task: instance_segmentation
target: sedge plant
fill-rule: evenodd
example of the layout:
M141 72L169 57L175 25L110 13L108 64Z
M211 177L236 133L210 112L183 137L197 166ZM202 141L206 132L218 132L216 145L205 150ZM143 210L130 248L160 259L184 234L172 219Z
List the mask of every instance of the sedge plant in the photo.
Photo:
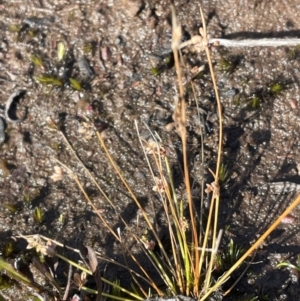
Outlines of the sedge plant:
M172 48L174 56L174 61L178 79L178 89L179 93L175 100L174 121L177 132L181 138L183 159L183 175L187 199L183 200L178 198L175 189L169 161L165 151L164 146L159 137L153 132L151 141L144 141L139 134L137 122L136 126L139 139L154 182L154 188L159 195L164 208L168 226L172 257L168 254L153 224L124 177L113 159L102 138L101 134L97 133L101 146L110 163L123 183L141 213L159 248L159 255L153 249L148 241L131 232L135 239L142 247L144 252L165 283L165 289L160 289L144 269L142 263L138 262L134 254L123 243L121 234L113 230L101 215L85 191L77 176L61 162L57 161L63 167L68 170L68 174L72 176L89 203L106 227L126 250L128 256L139 266L141 274L137 275L128 267L134 282L145 299L149 297L149 288L153 295L164 296L175 296L179 294L201 298L211 286L215 259L220 238L218 234L218 214L220 197L219 192L218 175L220 174L222 146L222 118L220 118L219 129L219 142L217 166L216 171L212 173L214 177L214 182L208 185L207 192L212 194L211 204L204 232L199 226L202 220L202 211L197 213L192 197L189 169L189 163L186 139L187 135L186 128L186 101L184 97L184 91L181 72L179 52L181 36L181 27L177 22L174 9L172 9L173 32L172 37ZM221 105L217 89L208 47L205 26L202 32L203 44L208 56L209 64L217 99L219 116L222 117ZM107 197L87 168L86 171L110 205L114 207L113 201ZM141 276L150 287L146 289L140 285L139 280ZM66 138L63 136L76 158L80 161L75 152L71 147ZM120 217L123 223L127 226L126 222ZM186 208L189 215L184 214Z

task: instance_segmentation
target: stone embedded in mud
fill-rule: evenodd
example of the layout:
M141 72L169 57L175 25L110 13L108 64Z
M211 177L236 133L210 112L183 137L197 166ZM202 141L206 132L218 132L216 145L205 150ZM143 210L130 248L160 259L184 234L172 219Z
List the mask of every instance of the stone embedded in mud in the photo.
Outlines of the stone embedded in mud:
M141 0L125 0L123 1L124 7L126 11L130 16L131 17L135 17L140 11L143 5L143 1Z
M25 24L29 26L34 28L34 27L38 28L44 26L48 26L52 24L55 20L55 18L53 16L49 18L41 17L36 17L32 16L34 17L25 18L23 21L23 24Z
M86 57L85 56L81 56L77 61L80 72L82 76L86 76L91 77L95 74L94 73Z
M0 176L4 178L6 178L9 174L10 176L10 171L7 165L8 165L6 161L2 159L0 159Z
M290 102L290 105L292 109L297 109L297 102L294 100L292 99L288 102Z
M175 125L174 122L170 122L172 123L168 123L166 126L165 124L165 128L167 132L171 132L174 128Z

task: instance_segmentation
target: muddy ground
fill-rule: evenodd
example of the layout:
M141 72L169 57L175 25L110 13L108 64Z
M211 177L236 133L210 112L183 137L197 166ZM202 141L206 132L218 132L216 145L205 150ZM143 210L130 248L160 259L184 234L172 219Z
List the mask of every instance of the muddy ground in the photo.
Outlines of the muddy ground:
M65 175L61 181L54 182L52 177L58 159L76 172L88 193L109 224L115 229L121 226L118 216L122 215L132 228L136 229L138 211L109 164L89 124L104 132L107 146L147 211L160 219L161 206L157 196L152 190L153 182L139 144L133 120L138 121L141 134L147 139L146 125L153 131L157 131L168 149L178 192L184 197L183 182L179 171L180 139L174 130L170 130L176 92L175 72L170 51L171 35L170 2L138 0L95 1L29 0L25 1L0 1L0 103L3 108L11 93L20 90L26 91L11 113L15 119L25 113L25 119L18 123L6 123L5 140L0 146L1 161L0 192L0 241L2 249L13 236L39 233L77 248L83 243L112 258L122 260L122 249L108 233L87 203L72 179ZM296 192L278 192L266 183L277 181L291 181L300 184L299 167L300 154L299 133L299 107L300 51L298 47L226 49L221 47L212 51L224 113L224 161L230 174L222 189L221 220L220 228L228 227L223 245L231 238L245 248L259 236L291 202ZM199 7L201 3L206 19L210 36L232 39L280 37L296 37L300 35L299 5L296 0L284 1L183 1L174 1L178 19L183 27L183 41L198 33L201 22ZM188 143L192 182L196 191L202 180L212 181L207 168L215 168L218 129L215 98L204 54L186 48L183 53L188 105ZM267 295L267 300L298 300L300 290L297 276L293 271L276 269L276 264L285 260L295 263L300 249L300 213L297 208L292 214L291 223L281 225L258 251L254 263L227 300L240 300L242 294ZM107 204L55 128L62 131L82 161L116 205L115 211ZM201 74L192 79L202 114L198 117L190 83L195 67L206 66ZM126 284L126 273L111 267L110 279L118 278ZM23 240L8 261L13 261L24 252L25 245ZM40 224L34 217L35 208L40 208L45 215ZM17 286L18 293L12 296L12 300L25 300L25 292ZM57 48L63 44L67 50L65 55L59 62ZM80 91L70 84L69 77L80 82L82 87ZM203 134L205 162L201 163L201 130ZM65 281L65 271L62 266L60 278ZM159 220L162 229L167 221ZM4 291L3 295L11 295L13 291ZM48 85L40 83L47 80L53 81ZM84 67L83 55L89 67ZM53 78L58 80L54 86Z

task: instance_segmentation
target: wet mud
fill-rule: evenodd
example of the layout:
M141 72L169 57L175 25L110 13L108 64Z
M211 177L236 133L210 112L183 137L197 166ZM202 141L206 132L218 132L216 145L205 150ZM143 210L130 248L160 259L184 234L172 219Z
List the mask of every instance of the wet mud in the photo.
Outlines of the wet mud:
M159 199L153 191L153 181L141 149L134 121L138 121L140 135L146 139L150 136L147 127L160 135L170 158L177 191L184 198L184 186L180 170L181 140L171 124L176 92L176 73L172 63L170 2L129 0L103 1L33 1L0 1L0 104L4 110L8 98L15 92L21 90L26 92L15 105L13 119L25 118L22 122L12 123L5 121L0 139L0 248L17 235L41 234L76 248L83 244L88 245L104 255L122 261L123 251L99 220L72 179L65 171L60 181L53 177L58 159L75 172L90 197L109 225L115 230L119 227L124 236L131 231L143 231L144 223L137 225L138 209L111 166L93 131L92 126L101 131L110 152L148 214L156 218L162 237L166 228ZM255 48L227 49L221 47L211 50L223 107L224 139L223 161L228 171L228 177L222 186L221 195L220 227L225 229L223 248L231 237L245 249L260 236L297 195L297 191L280 191L267 183L287 181L300 184L299 102L300 56L299 47ZM183 42L198 33L201 23L199 8L201 3L207 22L207 28L210 36L234 39L280 37L298 37L300 33L299 4L295 1L183 1L174 1L178 19L183 27ZM204 53L197 53L191 47L183 50L184 67L183 72L186 86L188 142L192 182L196 193L202 180L209 184L212 179L207 168L215 168L218 146L218 120L215 97ZM298 278L292 271L275 268L278 263L287 260L295 263L300 249L300 212L298 207L292 214L291 223L282 223L258 251L250 270L226 300L236 300L243 294L267 295L270 300L297 300L300 293ZM65 142L63 135L115 205L114 210L99 192ZM111 268L111 279L119 278L124 285L129 285L126 272L118 268ZM190 82L193 82L201 114L197 113ZM137 255L140 251L133 241L128 240L129 246ZM21 241L14 257L18 257L25 246ZM119 215L131 226L126 230L120 222ZM201 140L204 145L205 162L201 162ZM37 207L44 215L39 222L36 214ZM204 70L196 76L192 71L200 67ZM145 266L147 270L155 275L150 266ZM13 296L13 300L23 300L22 297Z

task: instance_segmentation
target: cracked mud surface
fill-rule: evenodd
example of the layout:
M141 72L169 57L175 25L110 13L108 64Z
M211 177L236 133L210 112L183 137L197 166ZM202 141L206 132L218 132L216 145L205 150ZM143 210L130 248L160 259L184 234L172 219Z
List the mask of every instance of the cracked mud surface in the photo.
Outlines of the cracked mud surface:
M13 236L39 233L77 248L83 243L112 258L122 259L122 249L103 226L72 179L65 174L62 181L54 182L51 178L57 158L75 172L106 221L115 229L120 226L119 213L134 231L142 231L144 225L137 226L138 210L114 172L89 125L89 121L99 130L104 130L107 147L147 212L156 217L163 233L166 225L157 196L152 190L153 182L141 149L133 121L138 119L140 134L147 139L148 133L146 125L153 131L157 131L168 149L179 195L184 198L184 189L178 161L181 143L178 135L168 127L172 119L176 89L176 75L171 63L170 1L86 1L80 5L75 1L33 1L0 1L0 82L1 86L0 103L3 107L11 94L20 89L28 91L16 105L16 116L26 113L25 121L16 124L6 123L5 142L0 145L0 242L1 246ZM221 228L230 227L224 238L224 245L230 236L240 245L246 248L267 228L292 200L297 192L279 193L265 183L276 181L289 181L300 183L298 164L300 160L299 125L299 107L300 51L298 47L234 49L220 48L211 51L224 112L224 162L229 170L229 178L222 189ZM279 2L247 1L201 1L210 36L232 39L281 37L296 37L300 35L299 5L296 0ZM211 179L208 168L214 168L216 160L218 127L215 99L204 53L199 54L188 48L183 51L187 96L188 142L192 182L197 189L203 177L208 184ZM300 250L300 212L297 208L292 214L295 219L292 224L282 224L258 251L253 265L232 294L223 300L238 300L234 293L266 293L271 300L296 300L299 293L298 279L292 272L275 268L280 261L289 260L294 263ZM177 16L183 27L183 41L197 34L200 26L199 1L174 1ZM69 149L54 124L62 131L82 161L116 205L115 210L105 201ZM193 76L192 69L203 65L205 69L201 77L193 79L196 95L203 113L199 121L189 81ZM42 85L36 78L47 77L59 79L62 86ZM32 218L36 206L44 212L44 220L40 225ZM58 62L57 49L59 42L66 46L66 57ZM117 277L126 284L127 276L122 270L112 269L112 278ZM199 126L203 132L205 163L201 165L200 148L201 137ZM70 77L81 83L82 91L76 91L69 81ZM278 82L285 87L280 93L270 92ZM139 249L129 240L128 245L138 254ZM40 66L32 62L37 56L43 61ZM254 98L258 99L259 106L252 109ZM83 55L91 69L84 68Z

